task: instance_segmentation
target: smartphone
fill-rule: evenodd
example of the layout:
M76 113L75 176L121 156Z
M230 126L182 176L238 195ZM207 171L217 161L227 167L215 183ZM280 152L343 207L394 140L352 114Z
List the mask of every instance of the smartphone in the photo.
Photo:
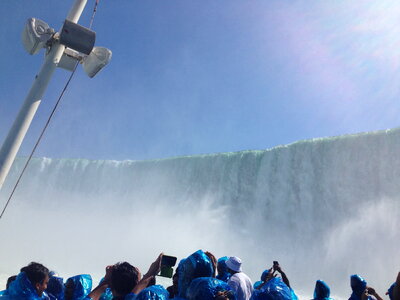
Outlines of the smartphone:
M173 268L168 266L161 266L161 268L159 276L170 278L172 278L173 274Z
M163 266L167 267L171 267L175 266L177 259L177 257L176 257L165 255L162 256L161 266L163 267Z

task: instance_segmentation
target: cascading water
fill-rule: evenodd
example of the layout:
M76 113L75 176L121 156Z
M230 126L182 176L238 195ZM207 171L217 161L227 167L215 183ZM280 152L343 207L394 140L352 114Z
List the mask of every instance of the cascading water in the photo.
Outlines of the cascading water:
M1 258L0 273L10 275L17 273L19 268L33 260L41 262L65 276L81 273L90 273L101 278L105 266L125 259L144 270L160 251L183 258L198 249L209 250L217 256L236 255L242 257L244 270L256 281L264 269L271 266L273 260L278 260L286 271L294 289L307 300L311 298L315 280L323 278L331 287L333 297L346 298L350 293L349 276L354 273L360 274L383 295L400 269L399 245L400 177L400 129L372 133L304 141L263 151L248 151L146 161L93 161L81 159L59 159L37 158L32 161L5 216L0 222ZM4 203L25 159L18 158L0 195L0 204Z

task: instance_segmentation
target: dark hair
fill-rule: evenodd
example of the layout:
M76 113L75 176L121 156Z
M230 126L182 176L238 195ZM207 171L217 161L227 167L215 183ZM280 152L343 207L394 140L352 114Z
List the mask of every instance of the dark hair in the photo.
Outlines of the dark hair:
M37 283L42 283L48 275L49 271L46 267L39 263L33 262L32 262L27 266L23 267L20 271L25 273L28 278L32 284L33 286Z
M120 295L125 295L131 293L133 289L137 284L139 280L139 276L136 268L131 265L127 262L123 262L121 263L117 263L113 268L111 278L111 287L114 291Z
M15 275L12 276L7 279L6 288L7 289L9 288L10 284L14 281L15 281L17 276Z
M52 276L49 280L48 285L46 291L47 293L52 295L55 298L59 296L60 294L64 295L65 286L64 288L63 278L55 276Z
M75 286L74 280L72 278L68 278L64 286L64 296L66 300L69 300L73 299L74 294Z

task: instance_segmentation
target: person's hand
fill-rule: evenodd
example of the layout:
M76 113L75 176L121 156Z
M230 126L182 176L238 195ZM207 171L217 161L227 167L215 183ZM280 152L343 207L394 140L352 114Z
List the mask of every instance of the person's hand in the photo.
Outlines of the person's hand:
M95 288L89 293L88 297L93 300L99 300L101 296L109 285L111 281L111 277L114 266L115 265L110 265L106 267L106 273L103 279L96 288Z
M273 264L273 268L275 272L276 271L280 273L282 273L282 270L279 264Z
M144 274L143 279L148 277L155 276L159 273L161 268L161 264L163 253L160 253L156 260L150 265L149 269L145 275Z
M376 294L376 293L375 289L371 287L367 287L366 290L367 288L367 292L370 296L371 295L375 296Z
M207 251L205 253L210 259L213 266L213 277L217 276L216 275L217 267L217 260L216 258L211 252Z
M361 295L361 300L368 300L369 295L368 294L368 288L366 288Z
M368 294L374 296L374 298L376 298L378 300L383 300L383 298L378 294L374 288L370 287L367 286L366 289Z
M215 297L216 300L229 300L229 295L227 291L221 291L217 292L217 293Z
M106 273L102 282L103 285L108 284L106 285L110 284L111 280L112 273L114 266L115 265L110 265L106 267Z
M265 280L265 282L267 282L273 278L276 277L275 271L273 266L272 268L270 268Z

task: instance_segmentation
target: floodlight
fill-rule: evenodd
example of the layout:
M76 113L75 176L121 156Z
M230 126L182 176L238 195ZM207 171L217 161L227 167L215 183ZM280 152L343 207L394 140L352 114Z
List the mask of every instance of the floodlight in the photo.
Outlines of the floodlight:
M83 61L83 66L84 70L90 78L93 78L102 68L108 64L111 59L112 55L112 51L108 49L103 47L94 47L92 51Z
M50 26L42 20L34 18L29 18L27 22L22 33L22 41L25 49L28 53L32 55L38 53L40 49L45 47L47 42L51 38L54 33L54 29L50 28Z
M87 28L66 19L60 33L60 44L64 45L67 47L82 53L89 55L92 50L94 46L96 36L95 32Z

